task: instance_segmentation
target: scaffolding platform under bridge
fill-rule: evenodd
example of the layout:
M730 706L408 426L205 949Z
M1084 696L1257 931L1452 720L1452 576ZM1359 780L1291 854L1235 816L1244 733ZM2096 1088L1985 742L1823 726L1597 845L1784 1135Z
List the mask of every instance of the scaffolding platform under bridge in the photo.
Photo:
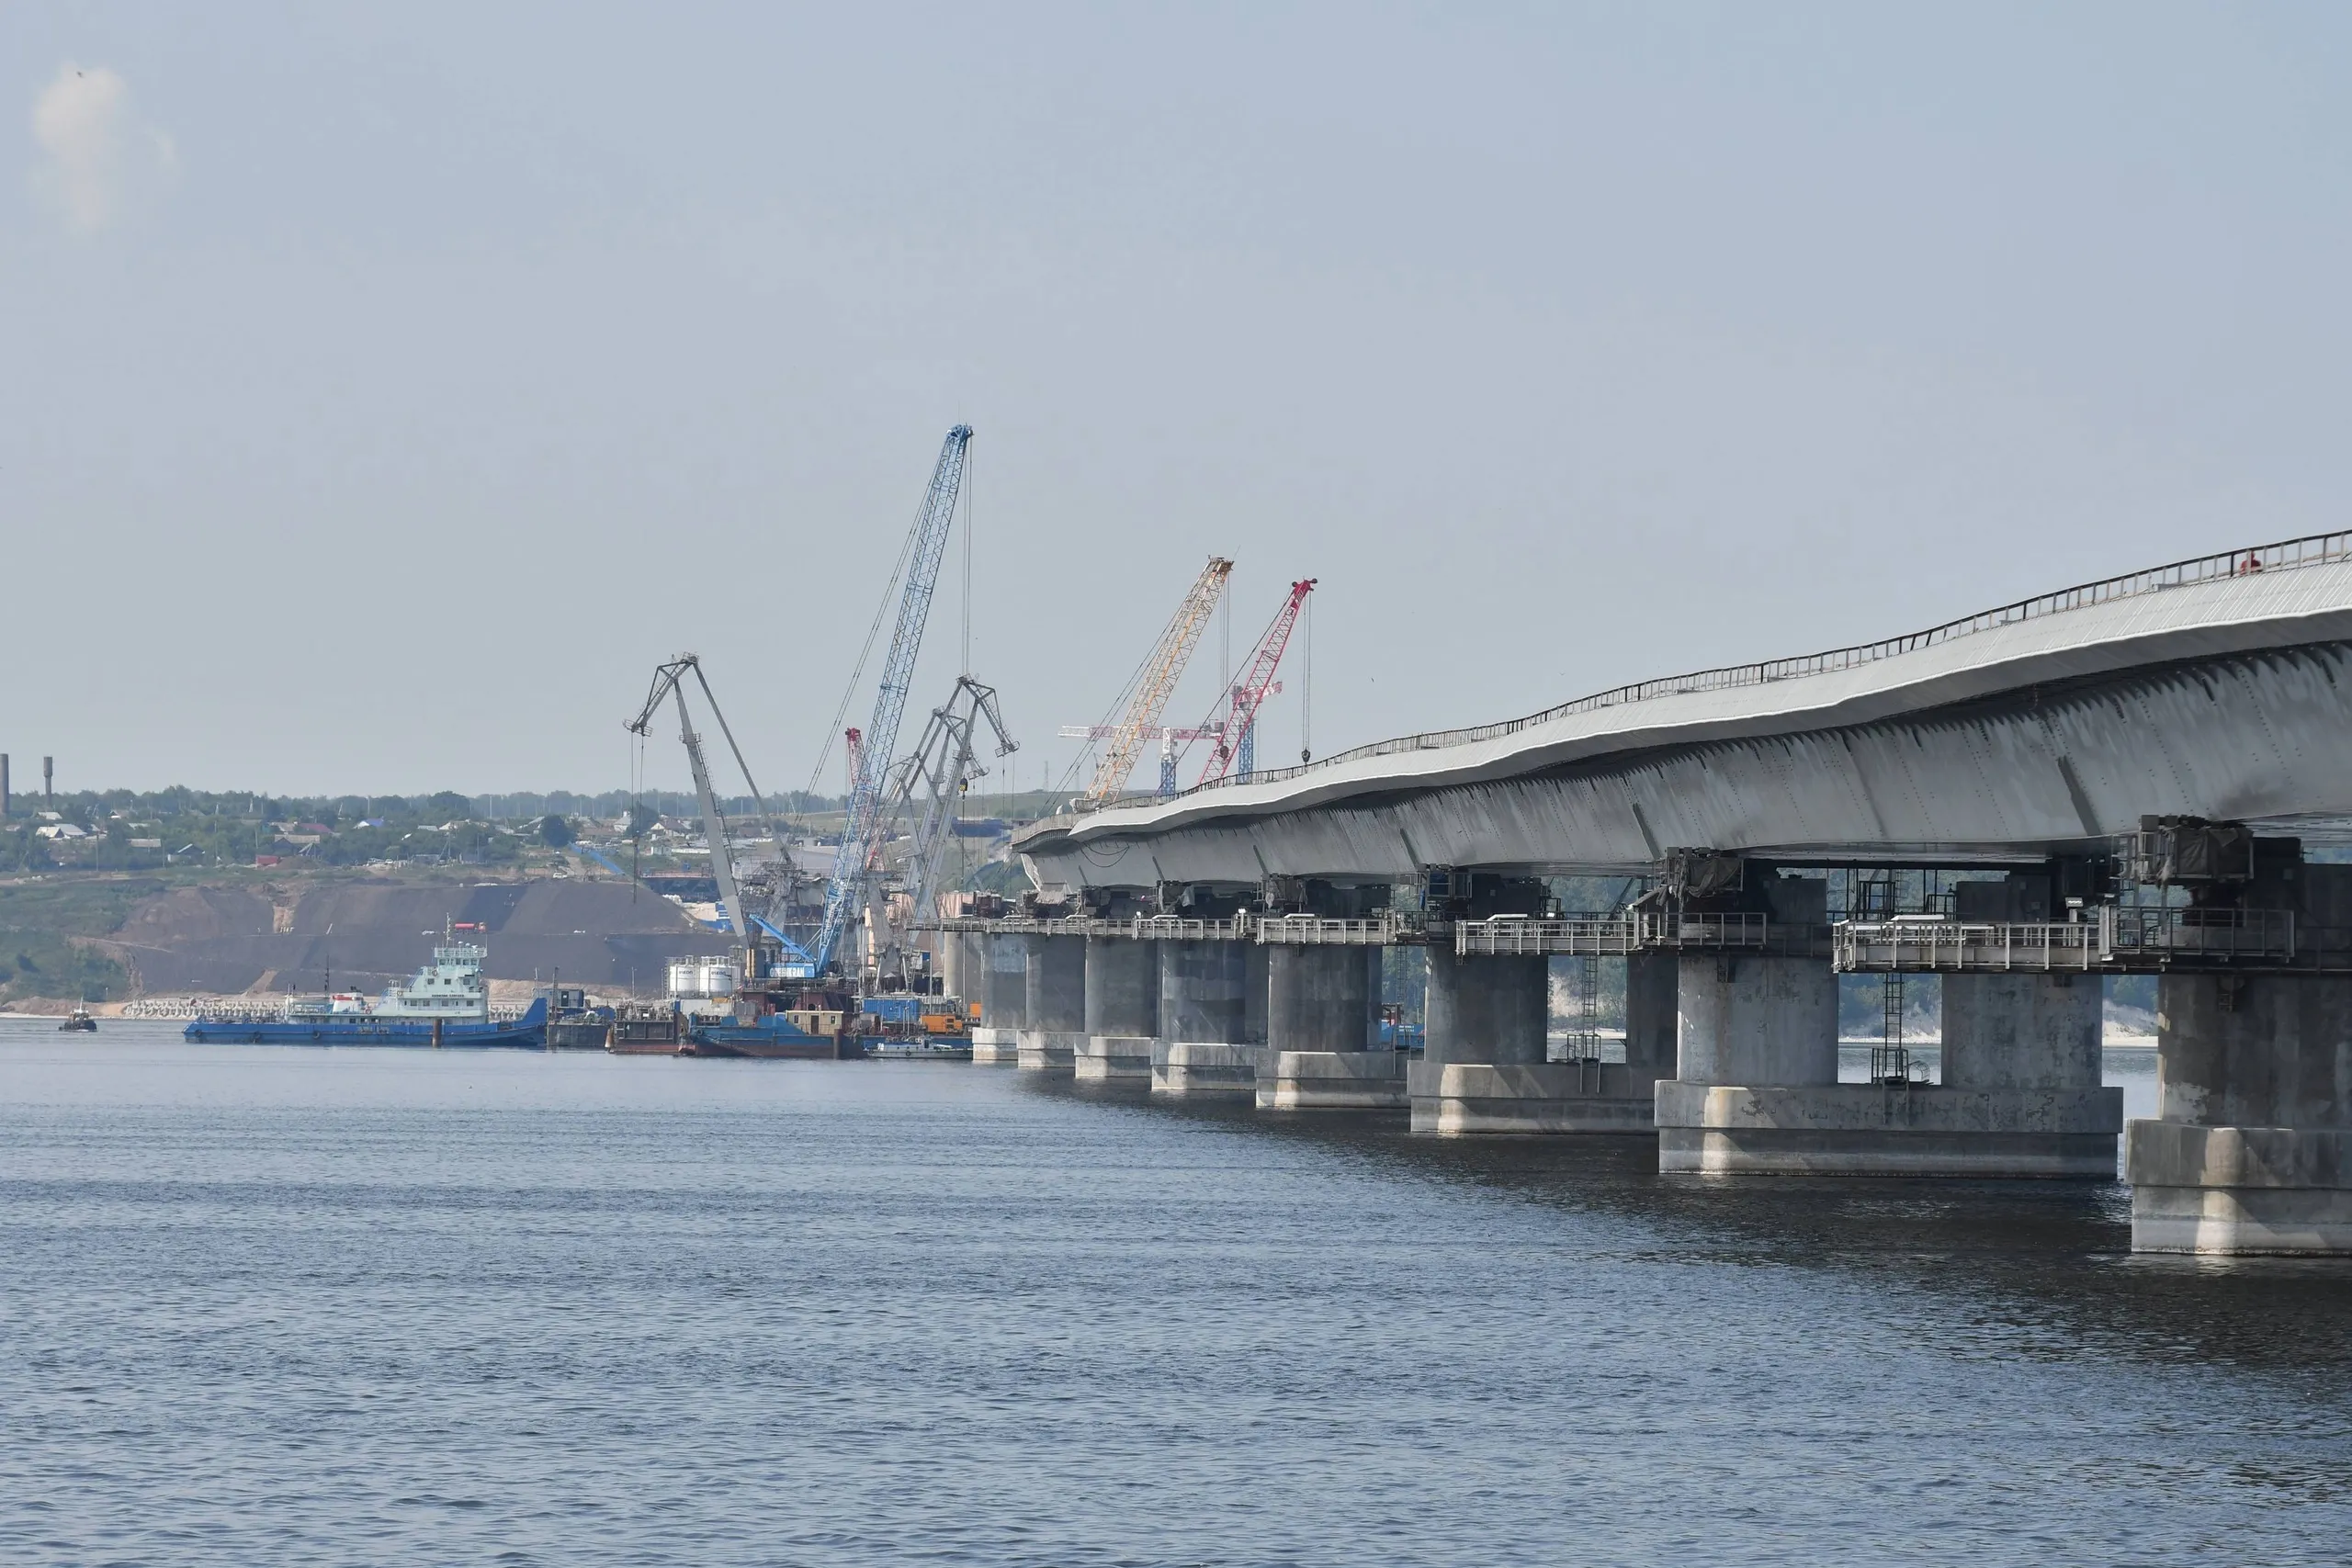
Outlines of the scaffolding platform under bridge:
M1841 922L1835 927L1834 963L1838 971L1859 973L2158 973L2185 969L2337 969L2352 967L2352 952L2337 953L2333 964L2322 964L2316 951L2299 951L2296 920L2290 910L2100 907L2074 921L1964 922L1947 919L1917 918Z
M1823 927L1773 920L1762 913L1668 910L1637 910L1621 915L1541 919L1512 914L1455 922L1453 930L1456 954L1516 956L1552 955L1606 957L1654 953L1807 953L1822 948L1828 934Z

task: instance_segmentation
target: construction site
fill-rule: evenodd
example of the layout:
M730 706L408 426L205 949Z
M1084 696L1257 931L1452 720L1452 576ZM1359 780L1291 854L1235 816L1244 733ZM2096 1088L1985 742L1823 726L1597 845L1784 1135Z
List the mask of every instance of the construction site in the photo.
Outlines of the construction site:
M1210 556L1095 721L1057 726L1055 739L1082 742L1066 771L1015 787L1016 739L993 686L964 668L927 711L912 688L963 493L971 429L958 424L944 441L805 790L763 792L751 759L762 738L736 734L703 657L685 651L659 664L632 717L633 784L620 795L265 803L261 798L58 797L48 757L38 807L17 811L0 755L0 828L28 815L16 853L28 872L17 903L74 905L76 871L96 874L72 916L48 917L65 936L61 958L25 951L16 975L0 975L0 1007L34 1011L85 1007L209 1026L364 999L423 969L450 931L479 933L480 970L497 1014L517 1017L535 997L561 1002L548 1043L690 1055L970 1057L977 1027L987 1039L985 984L958 964L944 922L1064 911L1008 851L1012 832L1039 818L1254 775L1264 708L1292 679L1303 707L1311 676L1294 651L1317 583L1290 580L1268 624L1236 658L1229 556ZM692 782L683 797L644 785L674 734ZM1216 670L1183 682L1214 627ZM1206 712L1177 714L1179 693L1206 687ZM42 922L39 908L0 922L20 932ZM816 786L838 764L839 796Z
M671 716L693 778L715 892L713 922L728 938L727 963L673 992L673 1027L665 1032L639 1007L632 1032L616 1015L611 1040L634 1032L633 1046L672 1043L681 1053L791 1057L893 1055L969 1058L989 1014L983 987L946 934L956 920L1068 911L996 855L996 875L974 876L967 855L951 867L952 845L1005 831L1001 819L970 813L975 789L1019 749L991 686L966 669L902 750L911 687L957 506L972 431L961 424L949 432L816 769L821 773L839 743L848 785L836 831L814 830L771 809L697 654L684 652L660 665L628 730L642 740ZM1087 742L1048 809L1094 811L1125 799L1138 766L1157 774L1146 799L1254 773L1261 709L1283 687L1283 663L1316 587L1313 578L1292 581L1272 620L1238 664L1220 672L1211 710L1193 724L1170 723L1170 703L1227 593L1234 560L1210 558L1098 722L1059 727L1057 737ZM740 781L750 820L729 817L713 770L715 737ZM886 622L890 627L865 723L841 728L864 690L864 673Z

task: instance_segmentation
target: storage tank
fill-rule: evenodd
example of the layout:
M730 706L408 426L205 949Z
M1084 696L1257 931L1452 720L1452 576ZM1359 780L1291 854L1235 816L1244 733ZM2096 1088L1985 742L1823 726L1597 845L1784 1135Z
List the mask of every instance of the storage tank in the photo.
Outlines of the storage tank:
M667 968L667 993L673 997L695 997L707 994L702 987L700 965L695 957L670 960Z
M700 994L716 998L731 996L737 988L739 978L739 967L731 958L707 958L701 960L699 965Z

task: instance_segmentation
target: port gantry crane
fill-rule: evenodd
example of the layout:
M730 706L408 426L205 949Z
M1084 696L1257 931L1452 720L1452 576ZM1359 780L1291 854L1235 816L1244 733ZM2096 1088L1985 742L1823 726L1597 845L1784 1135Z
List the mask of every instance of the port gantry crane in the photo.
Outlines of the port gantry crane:
M890 771L886 821L910 820L910 844L901 873L908 902L904 919L889 919L886 950L876 955L876 976L904 976L908 922L932 919L947 842L968 784L988 773L976 754L979 726L984 722L995 738L995 755L1001 759L1019 750L999 714L996 690L967 674L959 676L949 702L933 710L918 744Z
M1191 588L1137 673L1126 715L1115 725L1091 727L1080 732L1109 742L1081 802L1090 808L1105 803L1124 790L1145 739L1159 739L1165 745L1172 736L1159 726L1162 713L1227 584L1234 563L1227 558L1212 557ZM1163 784L1172 779L1173 753L1163 753Z
M736 761L766 830L788 859L789 845L770 814L710 688L697 655L687 651L657 667L642 710L624 728L643 738L664 699L674 699L711 857L715 878L741 966L738 973L747 981L757 975L755 925L761 926L794 957L805 961L808 955L797 944L747 907L736 874L726 819L718 803L701 739L694 728L683 682L691 671Z
M888 822L883 811L885 785L959 491L972 430L960 423L947 434L908 542L906 571L894 633L883 670L872 717L863 732L854 769L842 837L835 861L812 961L816 974L824 974L852 920L861 917L878 885L880 851Z
M1293 582L1284 602L1250 654L1241 677L1219 698L1226 716L1199 728L1216 732L1218 741L1194 787L1234 773L1246 779L1254 772L1254 728L1257 716L1268 696L1282 688L1274 677L1303 606L1318 581L1310 578Z

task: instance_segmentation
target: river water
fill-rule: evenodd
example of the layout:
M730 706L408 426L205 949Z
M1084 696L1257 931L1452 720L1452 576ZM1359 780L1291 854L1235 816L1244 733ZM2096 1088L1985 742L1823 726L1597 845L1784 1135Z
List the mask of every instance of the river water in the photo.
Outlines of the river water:
M1390 1121L1173 1109L971 1066L716 1063L563 1055L182 1046L172 1026L113 1024L94 1039L0 1023L0 1563L1035 1564L2342 1562L2352 1556L2352 1268L2132 1258L2122 1190L2071 1185L1661 1179L1645 1140L1413 1140ZM2117 1054L2119 1080L2145 1103L2146 1054Z

